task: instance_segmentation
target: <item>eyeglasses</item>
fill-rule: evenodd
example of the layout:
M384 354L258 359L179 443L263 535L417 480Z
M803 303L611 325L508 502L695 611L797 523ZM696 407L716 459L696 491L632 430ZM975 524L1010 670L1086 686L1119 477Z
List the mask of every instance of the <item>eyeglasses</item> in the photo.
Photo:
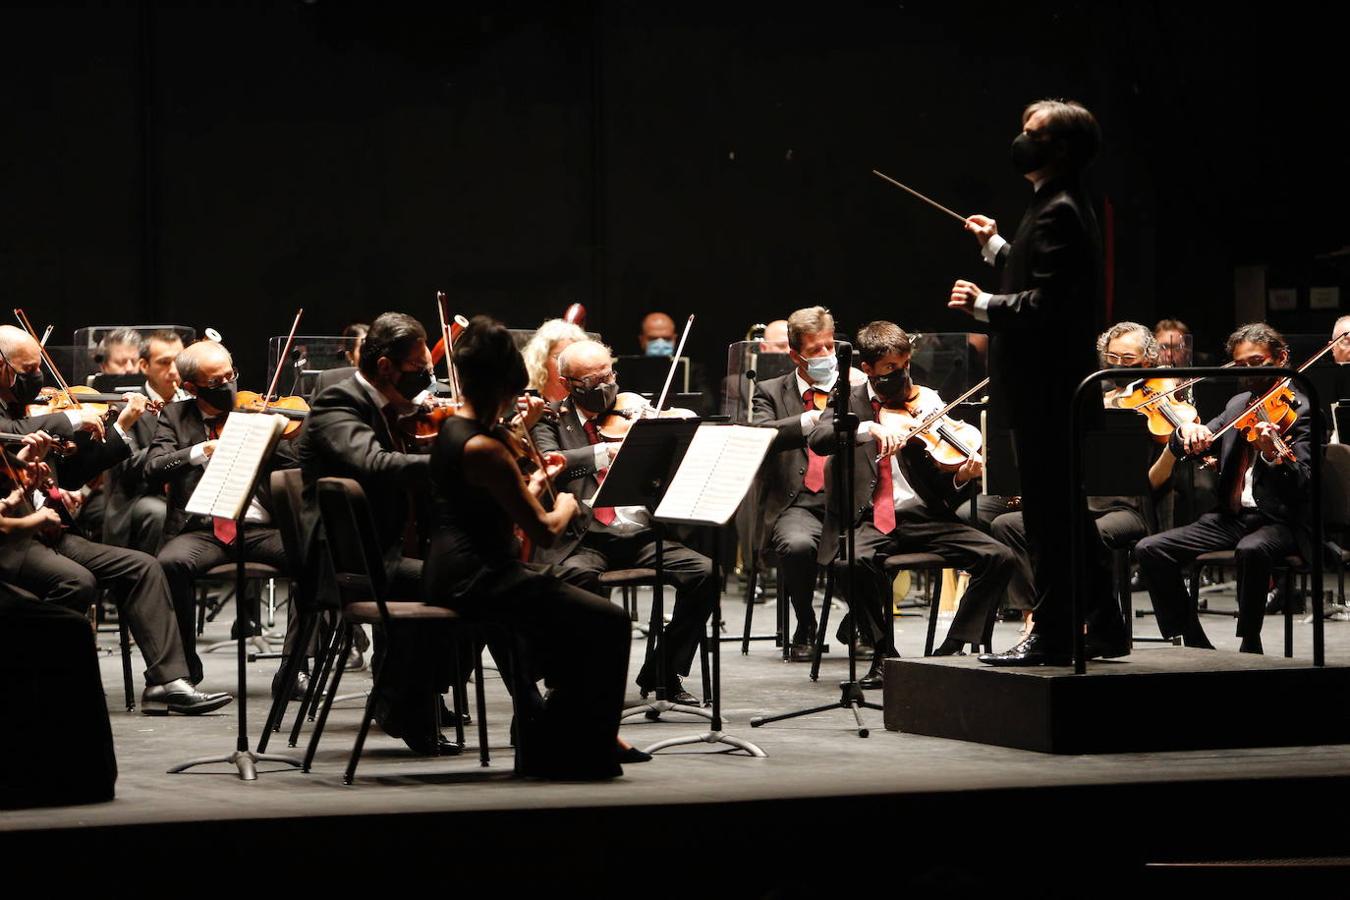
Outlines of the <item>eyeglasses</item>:
M208 390L218 388L226 384L237 381L239 374L237 369L232 369L228 375L215 378L203 384L201 383L193 382L200 389L204 389Z
M581 378L576 378L569 376L565 376L570 385L577 387L583 390L590 390L601 384L614 383L616 379L615 373L612 369L606 372L599 373Z
M1137 355L1131 354L1123 354L1105 353L1105 361L1112 366L1127 367L1134 367L1139 365L1143 362L1143 358Z

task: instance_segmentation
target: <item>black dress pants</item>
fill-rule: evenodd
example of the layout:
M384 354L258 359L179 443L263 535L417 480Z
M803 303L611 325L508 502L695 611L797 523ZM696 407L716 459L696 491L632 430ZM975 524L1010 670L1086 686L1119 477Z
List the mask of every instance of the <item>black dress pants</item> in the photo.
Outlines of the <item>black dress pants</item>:
M821 539L825 509L824 492L813 494L803 491L799 498L800 502L784 509L772 526L770 544L780 561L780 574L784 581L787 595L796 616L796 627L793 643L812 643L815 637L816 619L813 603L818 567L818 550Z
M672 541L662 541L663 577L676 587L676 598L670 623L666 626L654 652L664 654L664 669L669 687L673 687L674 676L688 674L716 600L718 587L709 558ZM557 565L557 575L564 581L600 595L599 575L617 569L655 567L655 537L649 529L632 536L616 536L601 532L589 532L571 554ZM636 678L639 687L647 691L657 687L657 665L654 653L649 653Z
M167 579L178 623L183 649L192 679L199 680L202 676L202 663L196 651L196 605L195 580L213 567L236 561L237 548L218 540L212 531L203 529L183 532L170 540L160 551L158 558ZM271 565L285 572L288 567L281 536L275 527L248 525L243 532L246 561Z

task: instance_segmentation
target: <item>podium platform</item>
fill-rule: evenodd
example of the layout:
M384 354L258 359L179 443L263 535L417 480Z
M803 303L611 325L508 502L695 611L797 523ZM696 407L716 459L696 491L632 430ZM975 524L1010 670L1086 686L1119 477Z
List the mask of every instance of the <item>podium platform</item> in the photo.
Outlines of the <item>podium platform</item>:
M1087 675L1073 676L1071 667L998 668L982 665L975 657L895 659L884 663L884 725L889 730L1058 754L1079 754L1339 744L1350 741L1350 666L1315 667L1305 660L1168 646L1135 650L1128 658L1090 662Z

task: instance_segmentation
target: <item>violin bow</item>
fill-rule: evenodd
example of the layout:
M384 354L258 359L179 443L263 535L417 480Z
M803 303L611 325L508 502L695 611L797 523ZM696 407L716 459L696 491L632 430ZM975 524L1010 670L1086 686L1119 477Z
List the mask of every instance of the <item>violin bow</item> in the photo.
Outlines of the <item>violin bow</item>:
M440 343L447 368L447 378L451 388L452 397L456 403L460 400L460 389L453 360L453 348L454 340L457 335L449 312L447 294L442 291L436 291L436 297L438 317L442 335ZM459 324L457 316L454 324ZM433 366L435 361L433 352Z
M927 417L910 433L907 440L931 428L934 423L945 417L948 412L989 384L991 378L987 377L941 408Z
M261 412L266 413L275 398L276 390L285 362L288 358L303 312L303 308L299 308L296 314L285 344L278 359L277 366L267 392L265 396Z
M23 309L16 307L13 311L16 318L24 329L38 344L42 361L46 363L55 383L65 395L72 408L79 408L81 405L58 370Z
M656 409L658 414L665 405L674 375L682 358L685 345L695 319L695 314L690 314L673 357L671 366L668 372L663 388L656 405Z

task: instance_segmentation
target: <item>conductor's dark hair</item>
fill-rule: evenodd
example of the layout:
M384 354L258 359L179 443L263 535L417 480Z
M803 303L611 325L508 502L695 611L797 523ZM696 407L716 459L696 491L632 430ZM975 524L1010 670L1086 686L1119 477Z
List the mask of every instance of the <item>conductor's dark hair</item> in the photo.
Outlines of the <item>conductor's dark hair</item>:
M479 315L474 317L455 341L453 357L461 389L480 417L494 418L503 399L521 394L529 382L523 358L508 328L491 317Z
M362 346L360 369L367 377L378 373L378 359L386 357L398 366L403 364L419 341L426 341L426 333L421 323L409 315L397 312L386 312L377 317L371 324Z
M1046 99L1029 104L1023 111L1022 120L1023 127L1035 113L1044 113L1048 132L1054 137L1064 142L1066 149L1065 162L1073 170L1080 171L1087 167L1099 150L1102 140L1100 127L1092 113L1076 101L1060 99Z
M885 356L893 353L900 355L910 354L913 348L910 336L898 326L888 321L873 321L861 327L856 335L855 346L862 362L872 365Z
M1272 358L1279 357L1287 348L1287 342L1281 333L1265 322L1257 322L1243 325L1237 328L1228 338L1226 344L1226 351L1231 358L1234 350L1238 344L1246 342L1263 345Z

